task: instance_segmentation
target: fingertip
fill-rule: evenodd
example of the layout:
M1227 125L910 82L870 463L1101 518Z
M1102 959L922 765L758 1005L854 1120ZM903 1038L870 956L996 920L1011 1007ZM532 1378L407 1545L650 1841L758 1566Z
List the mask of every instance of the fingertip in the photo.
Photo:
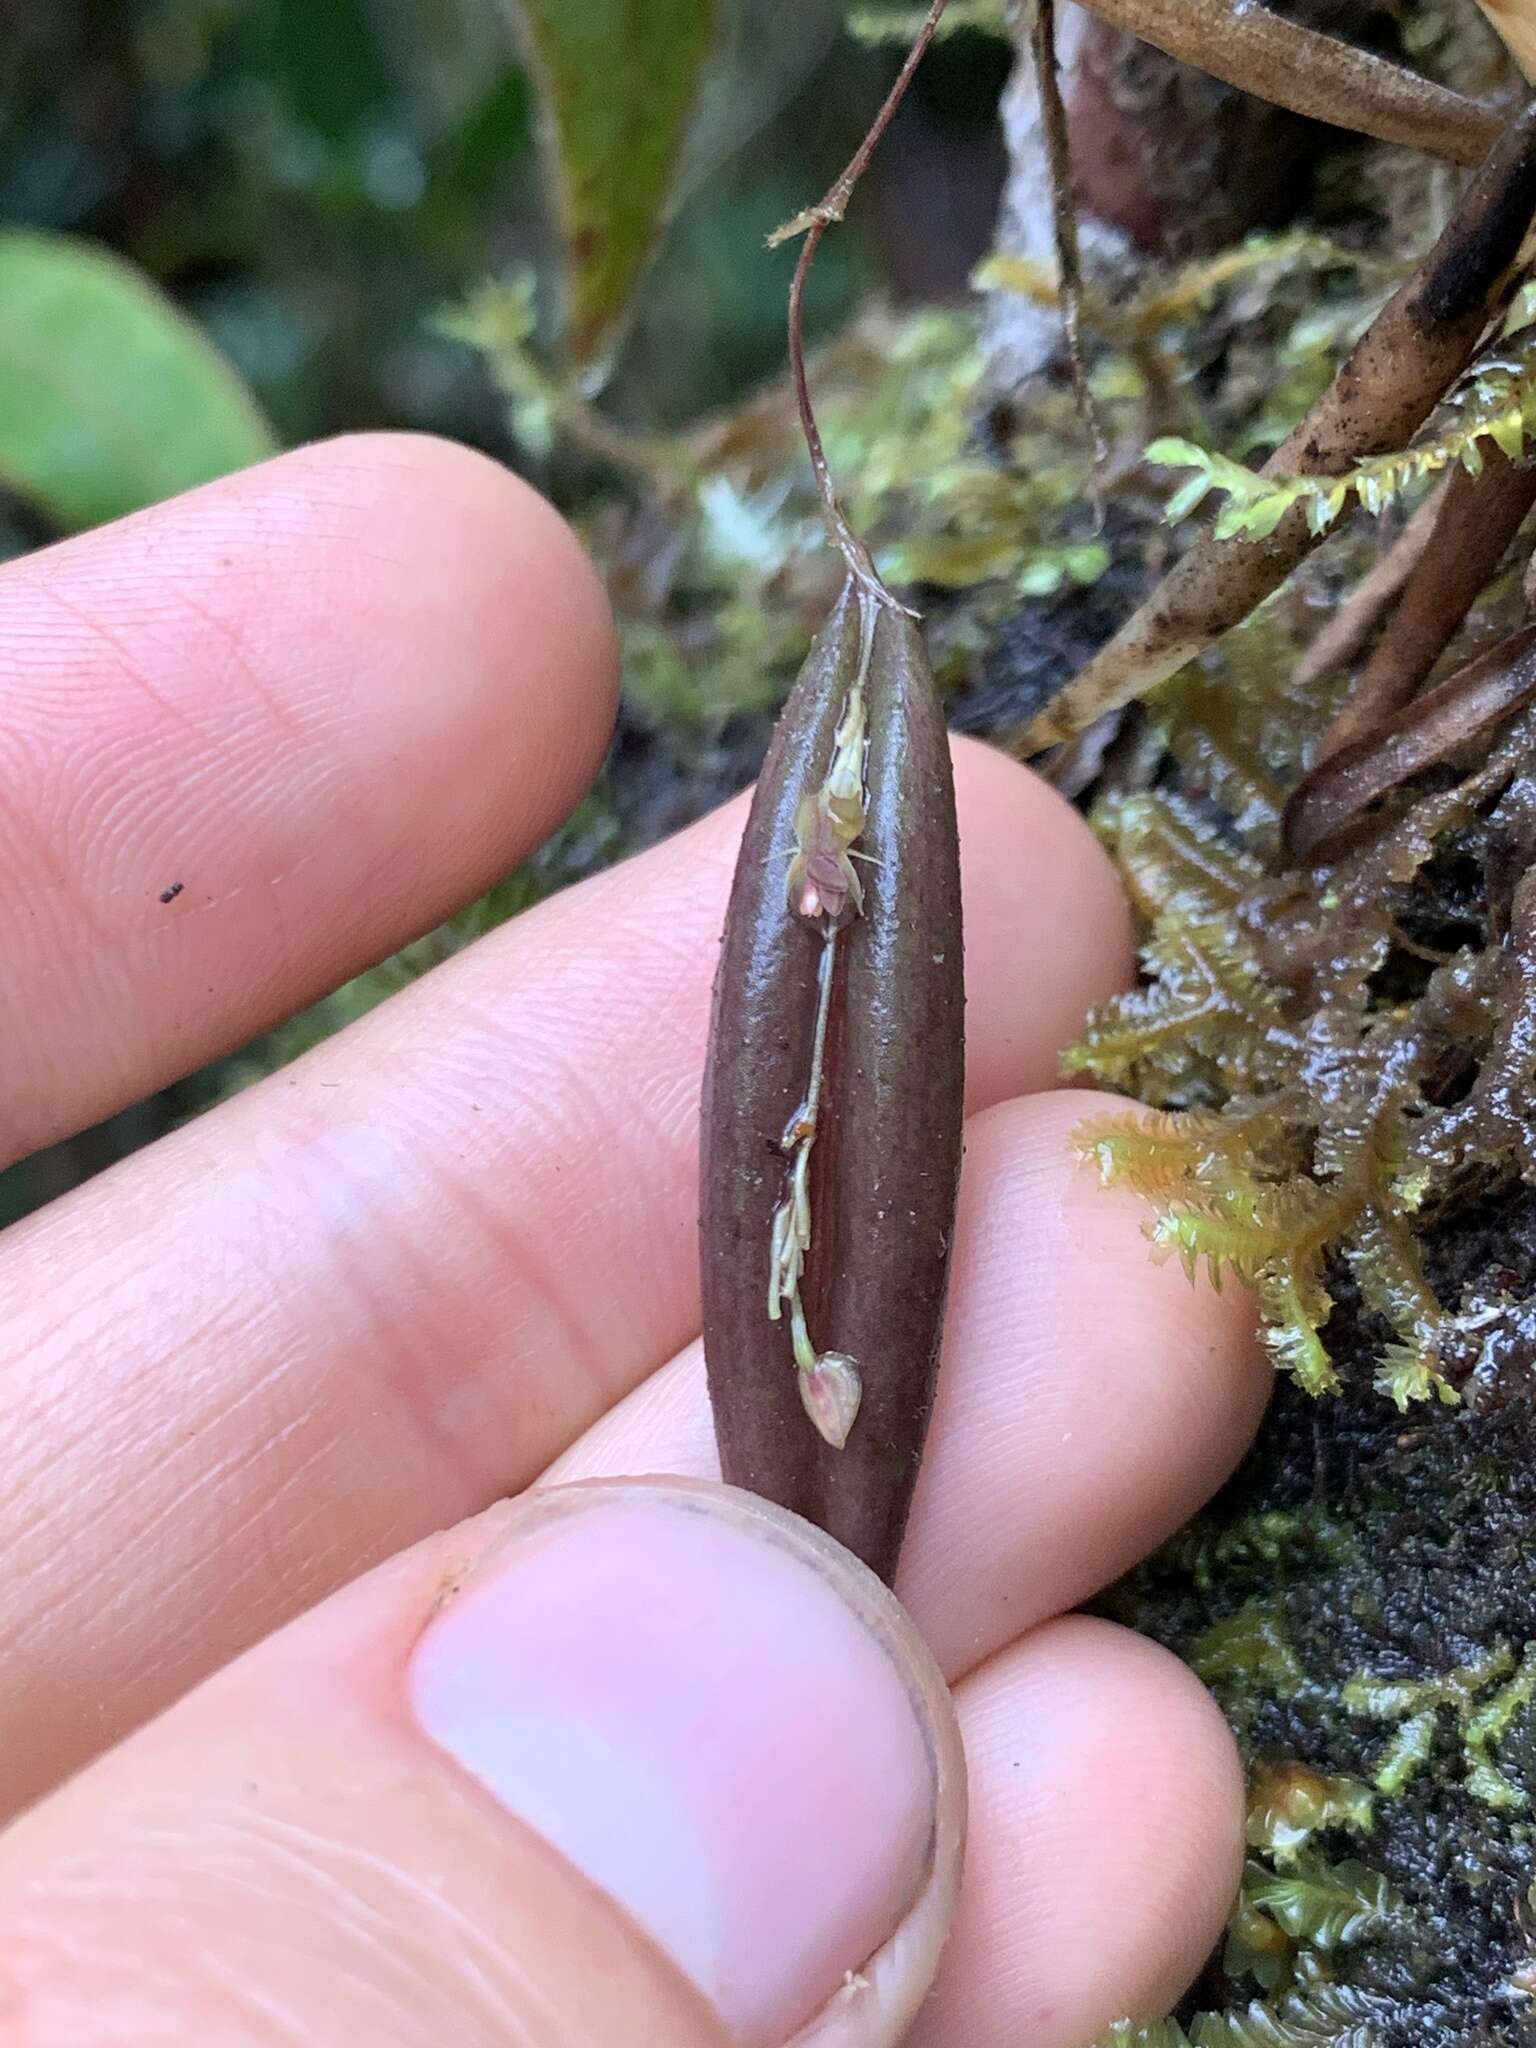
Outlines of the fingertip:
M875 2048L898 2037L930 1983L952 1910L965 1824L964 1775L949 1693L916 1632L890 1593L830 1537L769 1503L720 1485L657 1479L540 1489L513 1508L498 1542L425 1631L410 1660L411 1710L427 1738L632 1916L726 2016L743 2046L794 2040L808 2048Z
M618 648L611 608L592 559L563 515L524 479L483 453L436 436L372 431L320 442L289 457L311 513L340 510L373 542L359 546L356 572L365 598L389 611L404 601L408 633L424 613L446 632L430 688L413 677L414 693L441 717L454 696L478 717L490 761L516 759L520 795L545 831L558 821L595 775L611 735L619 688ZM409 560L410 575L402 590L392 571Z
M916 1498L899 1587L948 1672L965 1671L1010 1635L1091 1596L1177 1529L1229 1475L1258 1425L1274 1376L1256 1342L1253 1298L1242 1285L1192 1284L1177 1262L1156 1263L1146 1237L1147 1204L1124 1190L1102 1188L1076 1142L1097 1109L1136 1115L1134 1103L1062 1090L1000 1104L969 1122L944 1353L933 1432Z
M238 637L289 737L325 726L345 748L369 739L415 782L430 780L447 745L456 771L472 758L480 789L503 782L498 809L528 844L549 830L591 782L610 736L618 694L617 642L607 597L586 548L552 504L515 473L481 452L434 435L372 430L310 443L58 550L58 561L85 598L143 592L118 605L116 625L206 623L209 608ZM205 651L200 683L167 694L175 709L230 721L239 705L214 693ZM202 599L183 623L173 601L181 591Z
M609 2042L679 2048L894 2048L931 1983L953 1910L966 1820L964 1765L949 1691L892 1594L830 1538L766 1503L722 1487L658 1480L540 1490L401 1554L254 1648L31 1810L0 1844L0 1927L13 1946L19 1910L37 1933L26 1992L48 2039L71 2040L129 1959L145 2038L225 2040L261 1998L280 2000L297 2036L354 2040L410 2042Z
M970 1040L969 1099L978 1104L1052 1085L1058 1077L1060 1054L1081 1032L1088 1010L1131 982L1136 967L1130 909L1110 859L1081 815L1033 771L979 741L957 737L954 752L961 848L970 1014L986 1016L987 1032Z
M309 446L8 566L0 575L0 945L8 971L0 1008L34 1084L0 1123L0 1152L18 1154L86 1125L262 1031L472 901L550 833L590 785L611 734L618 680L613 627L597 574L565 521L523 482L482 455L430 437L372 433Z
M1080 2048L1120 2017L1151 2018L1168 2010L1195 1976L1218 1937L1241 1875L1244 1783L1235 1743L1214 1704L1189 1671L1163 1648L1104 1621L1072 1615L1048 1625L985 1666L963 1687L958 1701L971 1781L974 1821L951 1948L914 2048L986 2048L1003 2039L1025 2048Z

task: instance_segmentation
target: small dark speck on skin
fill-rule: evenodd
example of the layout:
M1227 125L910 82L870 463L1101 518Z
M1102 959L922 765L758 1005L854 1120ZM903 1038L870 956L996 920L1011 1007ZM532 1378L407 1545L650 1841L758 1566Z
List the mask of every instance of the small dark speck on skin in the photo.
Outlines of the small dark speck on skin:
M183 891L185 886L183 882L176 881L161 892L159 896L159 902L163 905L170 905Z

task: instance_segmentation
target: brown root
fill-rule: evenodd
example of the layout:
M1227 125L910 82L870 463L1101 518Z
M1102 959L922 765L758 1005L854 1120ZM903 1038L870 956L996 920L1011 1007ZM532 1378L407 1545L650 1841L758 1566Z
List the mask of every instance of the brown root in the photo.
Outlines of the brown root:
M1304 692L1329 675L1348 666L1364 646L1411 578L1433 535L1449 479L1443 479L1414 511L1407 524L1321 627L1294 667L1293 687Z
M1431 250L1379 312L1326 391L1265 465L1265 475L1336 475L1363 457L1404 446L1472 357L1525 238L1536 202L1536 110L1528 109L1509 124ZM1033 752L1070 737L1104 714L1161 683L1240 621L1279 586L1319 542L1303 507L1297 504L1264 537L1218 540L1208 533L1193 546L1139 609L1019 738L1020 751Z
M1400 66L1319 31L1303 27L1246 0L1088 0L1093 12L1169 54L1260 98L1307 117L1385 141L1399 143L1469 166L1480 162L1497 137L1502 115Z
M1283 849L1293 862L1308 862L1325 858L1364 824L1367 811L1377 800L1486 734L1536 696L1536 628L1528 625L1364 737L1328 756L1301 781L1286 807L1282 830Z
M1461 469L1451 477L1440 499L1432 537L1366 667L1318 747L1319 761L1370 733L1415 697L1501 560L1536 498L1536 463L1512 461L1494 449L1476 477Z

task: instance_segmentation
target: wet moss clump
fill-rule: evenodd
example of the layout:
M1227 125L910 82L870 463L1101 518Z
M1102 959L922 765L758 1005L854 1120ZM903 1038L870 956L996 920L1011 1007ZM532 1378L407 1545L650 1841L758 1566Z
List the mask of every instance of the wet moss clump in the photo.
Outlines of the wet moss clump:
M1255 1289L1282 1385L1252 1455L1198 1523L1112 1593L1104 1608L1183 1655L1222 1703L1250 1765L1250 1864L1226 1941L1180 2015L1110 2037L1138 2048L1444 2047L1529 2040L1536 1975L1536 1342L1536 971L1526 913L1531 845L1525 830L1536 722L1528 711L1392 789L1329 860L1295 865L1281 851L1280 813L1332 711L1336 684L1294 685L1297 651L1282 608L1271 607L1137 714L1138 744L1105 770L1095 813L1144 921L1143 978L1094 1017L1068 1068L1136 1096L1151 1112L1093 1119L1080 1141L1105 1176L1146 1194L1152 1251ZM1520 592L1508 574L1489 588L1469 631L1474 646L1519 618Z
M1188 1658L1221 1702L1250 1760L1250 1866L1227 1942L1191 1998L1185 2016L1198 2042L1337 2042L1395 2048L1527 2041L1536 1967L1531 1944L1532 1796L1536 1791L1536 1480L1527 1451L1534 1417L1527 1389L1489 1410L1402 1420L1366 1389L1324 1410L1293 1386L1282 1389L1255 1452L1202 1521L1116 1591L1107 1607ZM1536 1255L1536 1215L1528 1203L1508 1224ZM1199 2026L1202 2012L1237 2031Z

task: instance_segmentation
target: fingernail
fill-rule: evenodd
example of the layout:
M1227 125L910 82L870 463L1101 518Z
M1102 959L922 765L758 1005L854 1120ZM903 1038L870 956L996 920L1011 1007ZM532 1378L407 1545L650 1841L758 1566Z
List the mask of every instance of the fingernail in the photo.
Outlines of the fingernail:
M936 1803L934 1744L891 1624L896 1605L876 1579L789 1518L720 1488L576 1487L546 1496L426 1629L413 1652L408 1692L423 1732L518 1819L533 1827L630 1914L711 2000L745 2044L776 2044L813 2015L892 1934L921 1889L932 1858Z

